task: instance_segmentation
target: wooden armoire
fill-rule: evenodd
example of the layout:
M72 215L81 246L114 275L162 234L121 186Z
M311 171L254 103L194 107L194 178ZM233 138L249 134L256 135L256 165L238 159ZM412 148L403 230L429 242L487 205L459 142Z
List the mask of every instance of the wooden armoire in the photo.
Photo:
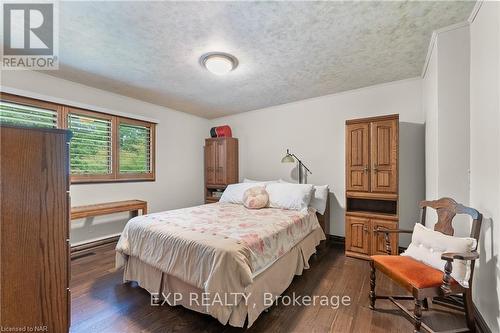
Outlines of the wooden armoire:
M22 128L0 126L0 193L1 199L0 220L0 327L26 327L27 331L68 332L70 317L70 292L69 288L70 272L69 216L70 212L69 183L69 153L68 142L70 138L70 132L66 130Z
M204 150L205 158L205 203L213 203L218 201L225 188L230 184L237 183L239 178L238 173L238 138L227 137L229 138L206 138Z
M399 115L392 115L350 120L346 121L346 184L345 245L346 255L364 259L368 259L371 254L386 254L384 235L375 231L379 229L397 229L399 221L398 212L398 202L399 196L398 187L399 133ZM391 241L393 254L398 254L398 245L397 234L393 234Z

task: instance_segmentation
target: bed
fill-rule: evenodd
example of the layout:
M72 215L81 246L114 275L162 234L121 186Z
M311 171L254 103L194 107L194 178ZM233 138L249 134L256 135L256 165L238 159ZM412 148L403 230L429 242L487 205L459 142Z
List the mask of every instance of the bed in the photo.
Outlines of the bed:
M215 203L140 216L131 219L127 224L116 247L117 255L116 259L117 267L124 267L124 282L135 281L155 297L170 305L181 305L192 310L211 315L222 323L237 327L251 326L262 312L271 305L270 300L282 294L290 284L295 275L301 275L303 270L309 268L308 260L325 237L324 231L318 221L318 215L323 219L327 212L321 217L311 207L306 211L299 211L271 208L257 210L247 209L242 205L227 203Z

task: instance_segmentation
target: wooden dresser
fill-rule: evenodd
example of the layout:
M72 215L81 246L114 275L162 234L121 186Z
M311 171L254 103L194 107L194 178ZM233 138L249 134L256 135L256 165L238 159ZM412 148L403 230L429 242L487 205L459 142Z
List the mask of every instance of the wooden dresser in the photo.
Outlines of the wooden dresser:
M205 170L205 202L210 203L217 202L222 191L230 184L237 183L239 179L238 172L238 138L206 138L204 150L205 158L204 166Z
M389 115L377 117L351 120L346 121L346 207L345 224L346 242L345 247L346 255L365 259L374 254L385 254L385 242L383 234L374 232L377 228L398 229L398 198L399 122L399 115ZM391 242L393 254L397 254L398 244L397 234L393 234Z
M0 126L1 207L0 246L0 269L1 273L0 286L0 327L26 327L29 331L68 332L70 319L69 260L70 245L69 240L69 216L70 212L68 143L71 132L55 129L32 129Z

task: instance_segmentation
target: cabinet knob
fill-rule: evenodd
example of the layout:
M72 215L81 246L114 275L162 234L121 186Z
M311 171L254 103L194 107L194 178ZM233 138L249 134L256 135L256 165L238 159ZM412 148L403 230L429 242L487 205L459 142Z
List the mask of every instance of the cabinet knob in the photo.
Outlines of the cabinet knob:
M376 164L374 164L373 169L376 173L378 170L378 165Z
M366 174L370 169L369 166L365 166L363 170Z

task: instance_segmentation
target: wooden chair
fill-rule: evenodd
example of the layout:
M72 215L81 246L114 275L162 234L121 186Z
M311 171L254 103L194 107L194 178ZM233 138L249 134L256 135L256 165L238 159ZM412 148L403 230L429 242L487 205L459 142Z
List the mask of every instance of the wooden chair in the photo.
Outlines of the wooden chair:
M471 288L466 288L457 283L450 275L453 269L452 264L454 260L469 260L471 269L469 281L469 286L472 287L475 260L480 257L476 251L468 253L443 253L441 259L446 261L443 272L406 256L390 256L390 233L413 233L409 230L380 230L376 231L385 234L386 250L389 255L377 255L371 257L370 291L369 296L371 309L374 310L376 299L390 299L414 324L414 332L421 332L421 328L429 332L435 332L421 321L423 307L428 310L427 298L442 297L447 297L451 295L462 295L468 329L461 329L453 332L475 332L475 326ZM478 241L482 219L482 215L476 210L462 205L449 198L444 198L434 201L422 201L419 206L422 210L421 224L425 225L426 208L431 207L437 211L438 220L433 229L449 236L454 236L452 221L456 214L465 214L470 216L473 220L470 236ZM413 296L380 296L375 294L376 278L376 270L380 271L410 292ZM396 300L408 300L413 299L415 303L413 314Z

